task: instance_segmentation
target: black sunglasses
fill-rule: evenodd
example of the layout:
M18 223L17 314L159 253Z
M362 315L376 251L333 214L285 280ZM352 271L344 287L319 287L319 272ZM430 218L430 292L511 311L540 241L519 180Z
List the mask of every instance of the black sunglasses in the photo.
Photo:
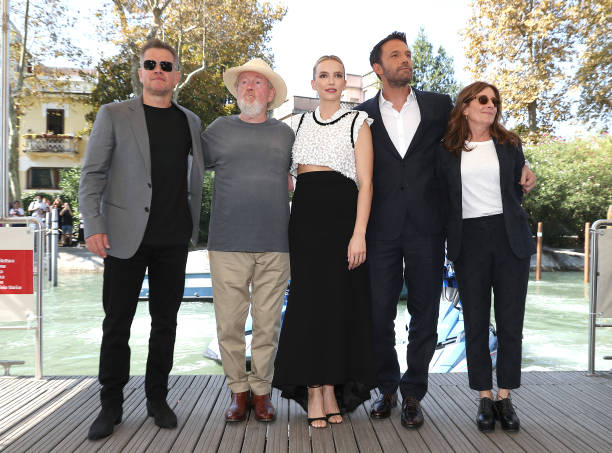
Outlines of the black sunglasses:
M161 70L165 72L172 72L173 68L173 63L171 62L165 61L161 61L159 62ZM145 60L143 63L143 68L146 70L153 70L157 67L157 62L154 60Z
M496 108L500 106L501 103L500 100L494 97L489 98L487 95L481 95L476 97L472 97L465 100L465 103L469 103L473 100L476 99L482 105L487 105L490 99L492 103Z

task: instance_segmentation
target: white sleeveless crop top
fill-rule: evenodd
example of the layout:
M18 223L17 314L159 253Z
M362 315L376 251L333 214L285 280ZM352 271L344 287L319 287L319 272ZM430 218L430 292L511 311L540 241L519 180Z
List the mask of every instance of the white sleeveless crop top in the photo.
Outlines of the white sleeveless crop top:
M370 124L374 121L369 119L366 112L341 108L327 120L321 119L318 106L314 112L306 112L299 117L295 140L292 150L292 163L290 173L296 177L298 164L326 166L340 173L358 183L356 173L354 145L357 141L359 131L365 120Z

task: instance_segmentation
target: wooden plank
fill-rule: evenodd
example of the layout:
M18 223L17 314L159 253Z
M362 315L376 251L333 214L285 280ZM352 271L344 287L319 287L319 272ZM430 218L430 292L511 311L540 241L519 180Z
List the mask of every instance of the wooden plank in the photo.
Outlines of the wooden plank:
M583 414L588 419L605 426L612 426L612 414L609 407L605 409L598 407L600 402L589 395L576 392L573 386L557 386L553 387L543 386L536 390L545 398L549 400L556 400L558 404L571 407L572 413L578 413Z
M360 451L370 453L381 453L383 452L376 436L372 421L370 418L369 413L364 404L362 404L348 415L348 420L351 424L353 432L357 442Z
M98 409L99 403L99 398L97 394L94 394L73 410L60 422L56 421L55 428L36 445L36 452L47 452L51 451L62 452L71 451L85 440L89 426ZM73 446L70 448L65 448L69 445Z
M189 386L185 387L185 391L174 406L171 405L177 417L177 428L168 430L166 429L161 429L150 444L154 446L156 452L169 452L182 432L194 407L204 390L209 379L209 376L195 376Z
M94 441L86 439L79 447L75 449L75 453L89 453L94 451L109 452L120 452L145 422L147 418L145 405L146 401L144 390L144 386L130 385L132 386L124 388L124 392L125 398L123 406L123 416L122 423L114 427L114 431L112 435L105 439ZM99 411L100 407L88 421L89 425L93 422Z
M559 416L549 409L545 410L532 403L530 399L523 396L522 389L518 389L513 392L512 398L514 406L518 416L522 419L521 412L524 410L531 415L537 424L565 445L569 450L583 453L596 451L587 444L581 441L577 436L573 424L569 423L567 418ZM521 423L521 429L524 429L524 423Z
M152 417L147 416L146 405L146 401L143 401L136 412L132 414L141 418L147 418L144 422L123 448L122 451L126 453L131 453L146 452L156 436L158 440L166 436L172 436L174 430L163 430L156 425ZM174 408L194 378L194 376L181 376L180 379L177 375L172 381L172 385L169 389L167 397L167 401L170 407ZM160 437L157 437L158 433Z
M401 425L401 403L402 399L398 390L398 409L399 417L390 417L390 420L405 448L409 452L420 452L429 450L421 435L421 428L416 429L407 429ZM439 386L430 386L429 390L439 391ZM424 417L428 417L425 407L423 407ZM430 420L425 419L429 425Z
M478 431L472 418L470 417L462 410L460 405L445 393L430 392L430 400L433 399L440 405L448 416L449 421L451 420L477 451L489 452L502 451L489 437L483 435Z
M311 445L309 432L309 428L307 424L307 414L295 401L291 400L289 404L289 421L290 425L289 434L289 453L311 453Z
M219 396L224 380L223 376L218 375L216 376L210 376L202 393L197 400L193 408L180 433L170 451L172 453L189 452L194 451L195 446L203 430L211 415L212 409Z
M598 406L601 406L603 408L608 408L612 407L612 392L604 388L598 388L600 387L595 385L589 384L572 384L572 388L579 391L583 394L589 395L598 401Z
M343 419L342 423L336 424L328 424L330 426L336 451L344 453L359 453L359 448L354 434L354 430L350 418L348 414L343 414Z
M393 418L399 419L400 415L400 405L399 404L391 410L391 414L389 418L376 420L377 419L371 419L371 423L381 448L383 452L404 452L407 450L391 420ZM369 414L371 410L371 406L378 396L378 391L374 389L371 393L372 395L370 400L363 403L367 414Z
M0 393L0 420L16 410L22 405L36 398L40 394L44 393L50 387L58 385L58 381L28 379L23 381L20 385L12 387L6 392Z
M67 389L75 385L84 378L70 378L68 379L48 381L45 385L36 388L36 391L31 390L31 393L21 396L18 401L11 403L11 410L1 418L0 427L0 434L5 432L22 420L26 418L53 399L62 393Z
M575 432L577 436L588 441L588 445L598 451L612 450L610 440L610 432L609 427L603 427L595 420L586 420L586 418L579 415L568 403L567 399L563 398L565 392L561 393L560 398L553 396L547 397L543 397L541 392L530 389L523 389L522 396L528 400L535 406L539 408L549 418L554 418L564 425L568 431Z
M325 428L319 428L319 429L310 427L310 433L312 448L312 453L327 453L336 451L334 444L333 435L328 423L328 426Z
M453 421L438 403L436 399L432 398L431 393L427 393L421 402L427 409L428 414L440 433L444 436L445 440L450 444L455 452L474 452L474 447L458 428Z
M289 440L288 436L289 432L289 401L286 399L281 397L279 390L273 388L272 395L272 401L276 409L277 413L276 421L268 426L268 436L265 449L265 453L286 453L289 447L288 444Z
M246 429L243 442L240 446L241 448L237 451L252 452L259 452L263 453L265 449L267 431L270 424L277 423L277 421L269 422L261 422L257 420L256 421L254 408L252 408L248 417Z
M523 432L520 436L515 436L505 432L501 428L498 422L494 432L488 433L480 433L490 438L503 452L524 451L541 451L546 449L542 445L527 432ZM462 409L473 424L475 430L477 431L477 427L475 421L479 403L477 399L474 398L471 390L464 387L445 387L444 390L457 404Z
M229 390L224 384L222 390L221 390L210 415L210 416L194 449L195 452L215 452L217 451L224 432L226 423L223 415L229 406L231 399L231 395Z
M26 419L22 421L0 438L0 448L11 446L4 451L9 452L16 452L35 451L34 445L45 437L67 418L67 416L99 392L99 386L94 378L85 378L69 389L57 397L49 404L41 408Z

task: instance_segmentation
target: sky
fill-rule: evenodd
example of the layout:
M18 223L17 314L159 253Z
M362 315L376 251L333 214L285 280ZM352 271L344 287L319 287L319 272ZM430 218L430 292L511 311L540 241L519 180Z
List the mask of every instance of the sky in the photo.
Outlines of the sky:
M334 54L343 59L348 73L363 75L371 70L368 60L370 50L377 42L393 31L405 31L409 45L414 41L420 27L424 27L428 40L434 45L434 52L441 44L454 59L456 79L466 84L471 81L470 76L464 69L466 62L459 31L466 26L470 13L469 0L431 0L424 2L401 0L272 0L271 4L279 4L288 7L287 15L273 29L269 45L274 56L275 70L287 81L288 95L315 96L310 84L313 63L323 54ZM74 32L79 38L78 42L92 58L94 65L102 55L111 56L114 52L114 45L98 37L95 30L97 6L105 0L67 0L79 14L80 19ZM45 61L50 65L64 65L57 61Z
M344 61L347 73L363 75L371 70L368 59L370 50L379 41L393 31L405 31L409 45L414 42L420 27L424 28L429 41L433 44L435 52L440 45L454 58L456 79L465 84L471 82L470 74L463 70L466 64L460 30L465 27L470 16L469 0L431 0L427 1L371 0L338 1L326 0L286 0L278 3L288 6L288 12L282 21L274 27L270 46L273 51L276 71L286 80L289 95L313 96L314 92L310 85L313 64L321 55L332 54L339 56Z

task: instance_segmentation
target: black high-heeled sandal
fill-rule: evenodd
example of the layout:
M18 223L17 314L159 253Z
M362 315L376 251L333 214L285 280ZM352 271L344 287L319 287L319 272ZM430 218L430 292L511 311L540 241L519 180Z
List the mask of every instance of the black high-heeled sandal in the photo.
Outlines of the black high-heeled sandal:
M307 418L308 424L310 426L313 428L318 429L322 429L327 428L329 422L327 416L322 416L324 417L319 417ZM325 421L326 423L322 426L313 426L313 422L315 422L316 421ZM307 388L319 388L323 386L319 384L317 385L308 385Z
M337 413L332 413L326 414L326 418L328 423L331 424L340 424L344 421L342 420L338 422L333 422L329 419L335 416L338 416L343 417L341 413L339 412L335 412Z

